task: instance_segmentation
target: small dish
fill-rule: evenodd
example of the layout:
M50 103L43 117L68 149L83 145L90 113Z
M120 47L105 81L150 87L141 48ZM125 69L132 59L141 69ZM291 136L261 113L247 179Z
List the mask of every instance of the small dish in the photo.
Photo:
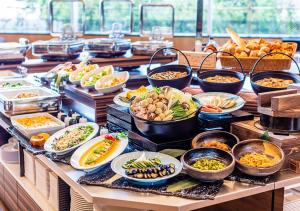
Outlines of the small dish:
M183 164L183 168L188 175L192 177L201 181L210 182L215 181L222 180L228 176L233 172L235 165L235 160L233 156L230 152L228 152L215 148L195 148L197 149L192 149L186 152L181 158L181 163ZM201 170L197 168L192 167L192 164L196 162L199 158L203 158L214 159L222 162L227 166L223 169L217 170Z
M182 164L175 158L165 154L154 152L142 151L144 152L139 151L141 152L133 152L124 154L114 159L111 165L112 170L117 174L127 179L132 182L137 183L141 185L155 185L162 184L168 180L169 179L174 177L180 173L182 169ZM147 159L152 158L157 158L161 160L162 164L168 164L173 163L175 166L175 171L173 174L166 176L160 177L153 179L140 179L132 177L126 175L125 170L122 166L128 161L139 158L144 155Z
M112 93L117 91L122 88L124 84L128 81L129 77L129 75L128 71L123 71L125 72L120 72L111 74L106 76L104 76L96 82L95 86L95 90L103 94ZM104 88L102 88L100 87L109 81L113 80L115 78L122 81L122 82L110 87Z
M201 145L208 142L215 141L220 142L226 144L230 148L229 152L239 141L239 138L233 134L225 131L212 130L214 131L208 131L200 133L192 140L192 148L197 148L204 147ZM210 146L209 148L211 148Z

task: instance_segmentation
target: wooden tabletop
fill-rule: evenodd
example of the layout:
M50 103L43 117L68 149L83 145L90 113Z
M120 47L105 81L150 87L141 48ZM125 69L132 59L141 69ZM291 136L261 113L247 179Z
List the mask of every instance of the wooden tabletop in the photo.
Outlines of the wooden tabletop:
M116 206L141 209L162 210L166 211L181 210L179 211L197 209L249 196L277 189L293 184L300 183L300 174L298 174L288 171L281 172L276 178L275 182L271 182L264 186L251 185L238 182L224 181L224 184L214 200L193 200L175 197L157 195L153 194L139 193L128 191L115 189L111 189L98 186L93 186L81 185L77 183L78 178L84 175L84 172L74 169L69 165L54 162L42 155L38 155L37 158L60 177L69 185L89 202L110 206Z

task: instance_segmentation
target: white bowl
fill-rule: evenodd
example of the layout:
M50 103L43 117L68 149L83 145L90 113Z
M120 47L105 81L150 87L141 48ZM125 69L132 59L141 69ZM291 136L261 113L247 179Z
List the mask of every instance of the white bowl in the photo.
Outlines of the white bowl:
M94 166L86 167L80 165L79 163L80 159L86 151L90 149L93 145L104 140L105 135L107 135L108 134L103 134L103 135L96 137L90 141L84 144L75 151L72 156L70 161L72 166L77 169L84 170L89 170L98 168L108 163L121 154L126 148L128 144L128 138L126 137L120 139L121 142L117 149L105 159L101 162Z
M112 161L114 162L111 163L111 167L114 172L127 179L135 182L147 184L153 184L160 183L177 175L182 171L182 165L180 161L175 158L168 155L156 152L142 151L138 152L134 152L128 153L121 155ZM143 153L145 154L146 158L158 158L161 160L162 164L168 164L173 163L175 166L175 173L170 175L153 179L141 179L130 177L126 175L125 170L122 166L128 161L133 159L137 159L141 157Z
M95 89L99 92L105 94L114 92L122 88L124 84L128 81L129 77L129 75L128 71L124 71L126 72L122 72L114 73L110 75L105 76L98 80L95 85ZM113 79L114 78L118 78L123 80L123 82L117 85L111 87L105 88L100 88L102 84L108 81Z
M110 66L105 66L101 67L89 72L83 76L83 77L80 82L81 87L87 89L93 89L95 88L95 84L88 86L86 86L84 85L85 81L86 81L92 76L101 72L105 71L107 69L105 68L110 68L110 73L111 75L114 71L114 70L113 66L109 65Z
M58 155L63 155L68 153L82 145L96 136L99 130L99 128L98 124L89 122L87 123L81 123L70 126L63 129L57 132L50 137L46 142L44 146L44 149L49 152L54 153ZM68 130L72 130L77 127L82 126L88 126L86 125L91 125L94 129L94 130L85 140L78 144L70 148L68 148L64 150L58 151L54 149L53 149L52 145L54 144L55 139L60 137L61 136Z

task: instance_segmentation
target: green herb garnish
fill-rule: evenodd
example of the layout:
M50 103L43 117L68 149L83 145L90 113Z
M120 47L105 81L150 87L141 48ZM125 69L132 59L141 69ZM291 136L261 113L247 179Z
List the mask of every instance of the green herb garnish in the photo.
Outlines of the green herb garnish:
M174 119L179 118L185 117L187 115L185 110L184 109L180 104L179 101L177 101L171 106L170 110L171 109L173 113L173 117Z

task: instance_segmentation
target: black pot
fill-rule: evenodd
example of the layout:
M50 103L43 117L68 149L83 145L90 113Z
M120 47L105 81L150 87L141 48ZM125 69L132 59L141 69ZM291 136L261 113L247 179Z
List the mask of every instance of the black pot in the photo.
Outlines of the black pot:
M233 94L237 94L242 88L244 84L246 78L246 74L244 72L242 65L238 59L232 54L227 52L217 51L212 53L211 53L205 57L200 66L198 71L198 83L201 88L204 92L224 92ZM235 71L231 70L210 70L202 71L202 66L207 58L213 54L216 54L221 52L222 53L226 53L234 57L239 64L242 71L242 73L240 72ZM221 83L209 82L205 80L206 78L216 76L216 75L225 76L229 76L238 78L240 81L232 83Z
M298 65L296 61L290 56L284 53L278 52L273 52L275 53L270 53L263 56L256 62L250 74L250 80L253 91L257 94L266 92L283 90L287 88L273 88L261 86L255 83L258 81L258 80L270 77L285 79L289 79L294 81L294 83L300 83L300 79L299 75L290 72L278 71L266 71L262 72L254 73L255 69L258 64L264 57L275 54L280 54L284 55L288 57L293 61L294 61L297 67L299 72L300 72L299 66Z
M169 86L180 90L190 85L192 78L192 74L193 72L188 60L184 53L183 54L180 50L173 48L159 48L153 55L150 60L149 66L147 70L147 77L150 84L154 87L156 87ZM181 53L185 58L188 64L188 66L184 65L165 65L152 69L153 70L150 69L153 59L156 55L156 54L165 49L170 49L175 50ZM156 73L165 72L167 71L186 72L187 76L181 78L169 80L159 80L151 78L151 74L152 75Z
M187 118L182 119L178 120L162 121L158 121L146 120L136 116L133 112L129 109L131 115L134 121L136 128L144 135L150 138L153 138L166 141L175 140L185 139L194 137L199 131L199 124L198 122L199 110L196 111L196 113Z

